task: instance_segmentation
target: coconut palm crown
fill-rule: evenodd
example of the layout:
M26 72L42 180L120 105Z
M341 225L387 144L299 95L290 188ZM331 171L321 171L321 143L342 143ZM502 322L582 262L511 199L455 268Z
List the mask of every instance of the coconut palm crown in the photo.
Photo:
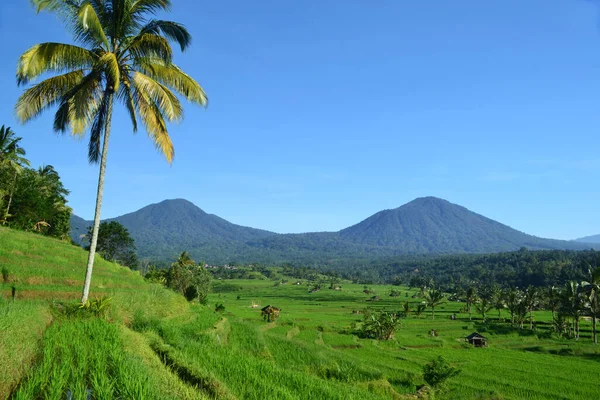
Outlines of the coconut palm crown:
M173 63L172 42L185 51L191 43L191 36L184 26L175 22L153 19L156 13L170 10L171 0L30 0L38 11L55 12L63 19L78 45L57 43L43 43L33 46L20 57L17 68L17 81L19 85L26 85L43 74L54 75L28 88L18 100L15 108L17 117L22 123L26 123L47 109L57 105L54 121L54 130L63 133L68 132L76 136L84 136L89 131L88 159L92 163L100 163L100 169L95 219L82 301L87 301L97 237L114 98L125 106L135 133L140 120L157 148L171 164L174 156L174 148L167 129L167 122L179 122L183 116L183 108L177 94L191 102L203 106L207 106L207 97L200 85Z

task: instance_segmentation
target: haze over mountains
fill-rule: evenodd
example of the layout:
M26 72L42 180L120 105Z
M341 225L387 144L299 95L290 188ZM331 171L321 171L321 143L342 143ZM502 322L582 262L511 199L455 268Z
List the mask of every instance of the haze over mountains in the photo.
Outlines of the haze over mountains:
M187 251L198 260L203 260L212 263L239 262L323 262L327 263L362 260L405 254L487 253L516 250L522 247L538 250L545 249L564 249L583 250L592 247L589 243L538 238L521 232L471 211L463 207L435 197L426 197L416 199L398 208L379 212L357 224L337 232L323 232L296 234L280 234L258 229L236 225L216 216L205 212L190 202L182 199L168 200L147 206L137 211L113 219L124 225L135 239L139 257L152 259L156 261L173 259L178 252ZM77 241L91 223L73 215L72 220L72 237Z

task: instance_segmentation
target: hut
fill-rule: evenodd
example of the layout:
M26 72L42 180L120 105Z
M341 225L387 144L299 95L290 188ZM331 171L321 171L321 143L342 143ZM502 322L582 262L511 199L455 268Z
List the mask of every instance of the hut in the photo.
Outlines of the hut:
M466 339L469 343L475 347L488 347L488 342L487 338L483 336L476 332L473 333L466 337Z

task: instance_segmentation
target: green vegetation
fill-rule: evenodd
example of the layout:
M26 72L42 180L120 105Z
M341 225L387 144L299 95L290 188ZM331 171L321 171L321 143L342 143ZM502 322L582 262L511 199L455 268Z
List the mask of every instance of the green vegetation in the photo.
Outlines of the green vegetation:
M135 269L138 263L135 251L136 249L134 240L130 235L127 229L114 220L109 222L102 222L99 227L98 234L96 251L106 260L120 264ZM85 239L89 242L92 236L92 228L88 226L88 232ZM89 251L89 245L85 248Z
M418 287L370 285L367 295L363 285L339 280L340 290L326 288L310 293L311 281L286 276L282 268L261 269L271 278L254 270L254 279L215 280L206 306L187 302L184 297L159 284L147 283L134 271L97 259L90 309L80 309L77 302L86 256L82 249L51 238L0 228L0 265L8 270L7 282L1 284L0 323L0 399L12 393L17 398L84 396L89 392L96 398L149 398L182 399L212 398L351 399L398 399L432 395L421 385L445 386L445 390L434 392L437 399L501 398L506 399L570 399L597 398L600 349L592 342L592 321L580 316L578 342L554 335L552 310L533 309L534 329L473 313L471 322L464 302L449 300L435 307L435 319L428 313L415 313L424 300ZM369 330L369 320L383 323L393 315L393 335L380 331L382 340L365 337L363 329ZM463 339L475 330L488 338L489 348L472 348ZM269 304L280 309L279 319L264 323L260 308ZM315 281L330 282L328 277L314 272ZM17 288L15 301L11 300L11 285ZM399 297L387 296L391 289L401 292ZM378 301L369 301L375 292L383 295ZM484 292L478 289L474 305ZM462 370L457 376L453 368Z
M67 238L69 233L71 209L67 205L66 196L70 193L64 187L56 170L51 166L44 166L37 169L27 168L31 163L25 158L26 152L20 145L21 138L16 136L10 128L4 126L0 128L0 223L6 226L27 231L37 232L46 235L61 238Z

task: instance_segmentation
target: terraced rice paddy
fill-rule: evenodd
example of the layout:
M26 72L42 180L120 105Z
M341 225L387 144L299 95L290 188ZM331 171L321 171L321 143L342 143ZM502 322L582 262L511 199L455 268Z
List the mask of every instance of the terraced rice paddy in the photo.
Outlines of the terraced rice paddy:
M66 316L58 304L71 305L78 297L86 259L86 252L63 242L0 228L0 266L10 268L9 281L0 285L0 398L71 398L200 399L392 399L415 398L419 387L424 384L422 366L440 354L462 371L449 381L449 390L435 395L437 399L600 399L600 349L589 342L590 324L584 323L581 341L558 340L547 332L548 312L536 312L537 331L519 330L494 321L497 314L491 313L491 322L485 323L478 316L471 322L466 314L461 314L462 303L446 303L438 308L434 321L429 312L404 318L392 341L363 340L357 334L364 308L399 310L407 299L415 309L420 300L411 289L400 287L401 297L389 297L390 286L370 286L382 300L371 303L362 286L342 282L342 291L324 289L310 294L307 285L278 285L266 279L216 281L207 306L187 303L182 297L156 284L147 284L136 272L99 260L94 273L92 296L110 296L113 301L106 318ZM462 339L476 330L489 338L489 348L472 348ZM259 306L270 304L281 308L280 318L271 324L263 321ZM225 313L214 312L215 303L224 303ZM431 329L437 330L438 337L428 336ZM11 299L13 285L16 289L16 299ZM449 319L454 312L458 320Z

